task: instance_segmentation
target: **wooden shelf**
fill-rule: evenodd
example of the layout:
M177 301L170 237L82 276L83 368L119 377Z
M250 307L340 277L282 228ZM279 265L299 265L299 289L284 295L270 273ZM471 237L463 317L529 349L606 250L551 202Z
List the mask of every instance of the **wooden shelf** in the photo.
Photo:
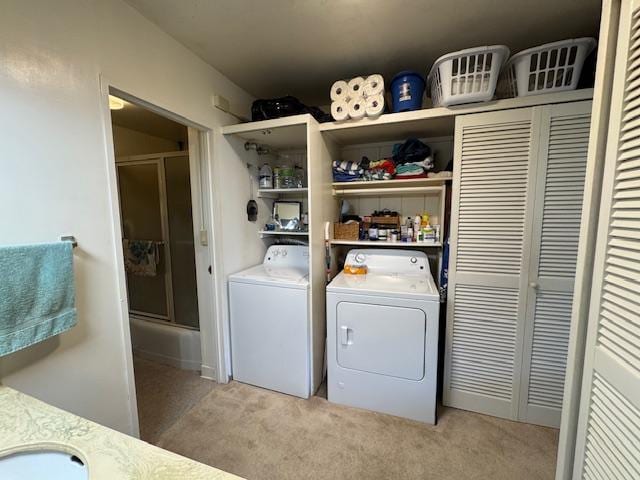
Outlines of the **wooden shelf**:
M366 117L358 120L349 120L342 122L328 122L319 124L318 129L322 134L330 135L338 145L347 145L371 143L405 139L411 137L423 138L428 137L453 136L456 115L487 112L532 106L588 100L593 98L593 89L582 89L571 91L512 98L447 107L436 107L407 112L385 114L375 118ZM238 136L246 140L265 144L277 149L285 149L306 148L308 124L315 121L311 115L303 114L269 120L225 126L221 128L222 134Z
M451 181L452 177L445 178L435 177L427 177L429 178L407 179L398 178L390 180L361 181L345 182L333 182L331 187L343 189L369 187L374 188L378 188L406 186L437 186L444 185L446 181Z
M306 148L307 140L307 128L309 121L313 119L312 115L304 114L269 120L231 125L222 127L221 131L223 135L232 135L237 136L247 141L252 141L278 149L287 149Z
M365 196L402 195L412 195L440 194L446 182L452 180L452 178L422 178L420 179L408 179L404 180L400 179L392 180L370 181L338 182L332 183L333 190L332 192L334 196L356 195Z
M319 129L323 134L328 134L340 145L360 144L381 142L404 139L412 137L420 138L429 137L452 136L454 131L455 117L460 115L558 103L587 100L593 98L593 89L582 89L573 91L536 95L454 106L430 108L415 111L385 114L373 119L367 117L356 120L349 120L342 122L329 122L320 124Z
M281 196L290 195L306 195L308 191L307 186L302 188L291 188L269 189L259 189L256 196L263 198L277 198Z
M429 194L440 195L445 187L441 186L419 186L417 187L382 188L369 188L357 189L333 190L333 195L336 196L390 196L427 195Z
M298 231L276 231L263 230L259 231L261 238L268 236L308 236L309 232L308 231L304 232Z
M442 242L401 242L381 241L359 240L331 240L330 244L335 246L340 245L362 246L373 247L379 247L384 248L388 247L395 248L437 248L442 247Z

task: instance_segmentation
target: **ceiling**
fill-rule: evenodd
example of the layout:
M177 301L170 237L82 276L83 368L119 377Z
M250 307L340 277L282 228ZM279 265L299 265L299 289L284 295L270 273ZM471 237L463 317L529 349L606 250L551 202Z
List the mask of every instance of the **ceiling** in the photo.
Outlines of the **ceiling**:
M400 70L415 70L425 75L436 58L449 52L480 45L505 44L514 52L546 42L582 36L597 36L601 0L259 0L125 0L133 7L252 95L263 99L291 94L310 104L328 105L330 85L337 79L382 72L387 83Z
M139 105L124 100L124 108L117 110L111 110L111 115L113 124L124 127L144 133L176 142L182 142L186 144L187 140L187 127L155 113Z

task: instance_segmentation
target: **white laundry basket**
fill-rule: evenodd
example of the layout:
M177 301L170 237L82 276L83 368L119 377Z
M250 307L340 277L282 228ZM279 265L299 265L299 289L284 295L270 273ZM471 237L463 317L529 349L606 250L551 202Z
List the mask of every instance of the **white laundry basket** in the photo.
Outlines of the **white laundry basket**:
M459 104L492 100L494 95L500 71L510 52L506 46L500 45L494 45L467 49L445 55L436 60L428 75L428 82L434 106L449 106Z
M518 97L571 90L576 89L582 70L585 59L592 52L596 45L595 38L586 37L577 39L572 39L550 43L525 50L513 56L506 65L498 88L501 96Z

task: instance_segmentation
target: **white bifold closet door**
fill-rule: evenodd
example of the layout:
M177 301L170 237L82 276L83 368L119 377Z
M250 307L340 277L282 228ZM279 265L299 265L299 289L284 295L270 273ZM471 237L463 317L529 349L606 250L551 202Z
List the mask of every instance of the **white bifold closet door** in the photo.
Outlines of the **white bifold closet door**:
M589 132L590 101L465 116L456 120L454 191L445 364L444 404L503 417L547 425L559 425L565 371L573 286Z
M525 292L528 280L522 273L529 261L531 226L528 221L534 204L527 199L535 177L537 147L533 139L539 137L539 112L529 108L508 111L457 117L454 148L454 171L446 338L444 400L445 405L511 418L517 418L517 398L521 365L521 350L526 302Z
M529 267L526 271L528 279L523 348L523 355L518 414L518 419L525 422L558 427L560 422L566 368L574 284L586 170L590 123L591 101L550 106L541 109L538 158Z
M584 371L573 478L631 480L640 479L640 2L636 0L622 3L605 167L587 339Z

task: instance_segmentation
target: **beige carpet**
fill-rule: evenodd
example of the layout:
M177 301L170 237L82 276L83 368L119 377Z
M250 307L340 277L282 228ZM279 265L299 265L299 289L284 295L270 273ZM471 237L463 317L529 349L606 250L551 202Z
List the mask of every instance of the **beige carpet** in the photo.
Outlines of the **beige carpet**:
M159 436L158 446L252 480L319 479L440 479L444 480L485 479L532 480L553 478L558 430L522 424L454 409L442 408L437 426L430 426L386 415L334 405L319 397L305 400L233 382L227 385L217 385L191 409ZM156 421L159 417L148 412L144 419Z
M214 382L201 378L198 372L178 369L135 357L134 362L134 368L141 439L151 443L156 443L161 433L172 425L216 386Z

